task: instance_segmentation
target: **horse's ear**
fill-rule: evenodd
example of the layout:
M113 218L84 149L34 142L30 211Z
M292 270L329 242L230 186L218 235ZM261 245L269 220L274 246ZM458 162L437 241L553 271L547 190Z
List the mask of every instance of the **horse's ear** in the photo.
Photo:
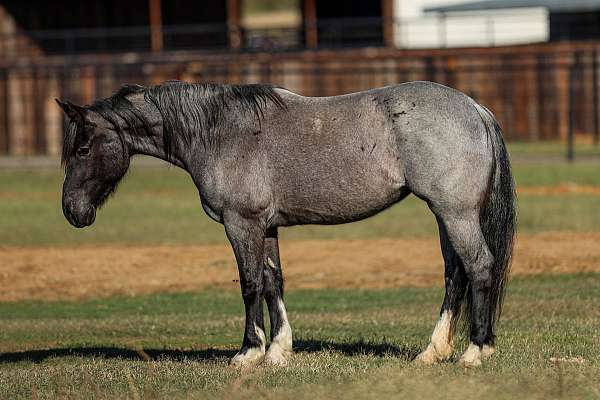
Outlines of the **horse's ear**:
M69 101L64 102L56 98L55 100L59 106L65 113L70 119L83 119L85 115L85 108L74 104Z

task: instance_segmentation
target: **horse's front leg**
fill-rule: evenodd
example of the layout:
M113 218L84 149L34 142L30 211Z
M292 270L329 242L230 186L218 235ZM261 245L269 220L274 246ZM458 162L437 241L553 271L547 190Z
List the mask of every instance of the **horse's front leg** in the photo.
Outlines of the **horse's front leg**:
M267 230L264 248L265 265L264 272L264 284L263 293L269 311L271 343L264 360L269 363L282 366L286 366L292 354L292 331L287 317L286 310L283 300L283 295L284 287L279 252L277 232L276 228Z
M241 289L245 308L245 330L241 350L231 359L231 366L246 366L255 364L261 361L265 353L266 338L264 332L264 322L262 302L263 289L264 251L265 232L260 221L245 218L234 212L224 213L224 223L226 232L233 248L238 265Z

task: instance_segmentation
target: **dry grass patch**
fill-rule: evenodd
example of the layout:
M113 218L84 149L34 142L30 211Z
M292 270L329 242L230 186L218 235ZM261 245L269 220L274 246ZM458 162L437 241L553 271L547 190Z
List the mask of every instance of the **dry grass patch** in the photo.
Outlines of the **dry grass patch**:
M0 274L0 301L76 299L103 297L115 295L136 295L160 292L191 291L211 287L239 290L237 271L232 251L228 245L194 246L98 246L22 248L18 247L0 247L0 255L3 265ZM379 288L440 286L443 282L443 264L437 238L391 239L304 241L282 241L282 257L288 289L352 288L373 289ZM518 275L547 273L600 272L600 233L545 233L536 235L522 235L518 238L512 273Z

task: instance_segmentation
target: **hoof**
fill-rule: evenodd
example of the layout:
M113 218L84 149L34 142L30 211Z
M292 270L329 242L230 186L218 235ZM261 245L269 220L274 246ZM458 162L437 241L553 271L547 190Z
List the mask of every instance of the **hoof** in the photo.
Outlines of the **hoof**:
M272 344L267 352L265 356L265 363L270 365L282 367L286 367L293 354L292 350L285 350L277 344Z
M424 365L433 365L439 363L448 359L452 357L453 349L451 345L440 346L443 347L440 351L434 344L430 343L427 348L416 357L414 361L416 363Z
M479 346L475 345L476 344L471 343L465 352L461 357L458 362L461 367L466 368L475 368L481 366L481 362L482 352Z
M249 348L238 353L231 359L230 364L231 367L238 368L247 367L256 365L261 362L264 356L264 351L260 348Z
M438 363L441 361L436 352L432 344L429 344L427 348L416 357L414 361L416 364L427 365L433 365Z

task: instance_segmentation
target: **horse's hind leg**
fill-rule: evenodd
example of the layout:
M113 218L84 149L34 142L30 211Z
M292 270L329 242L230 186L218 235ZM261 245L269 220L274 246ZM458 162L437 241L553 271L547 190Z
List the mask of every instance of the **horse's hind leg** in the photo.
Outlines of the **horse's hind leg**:
M453 345L453 336L467 284L467 279L463 265L459 257L453 248L448 237L443 221L438 218L438 223L440 238L440 243L445 266L445 294L440 313L440 318L436 325L432 334L430 343L426 349L416 357L416 361L428 365L434 364L449 359L452 355L454 350Z
M264 248L265 263L264 272L264 285L263 292L269 312L270 322L270 326L271 344L265 356L265 361L272 364L283 366L287 365L289 359L292 353L292 331L287 318L286 309L283 300L283 280L279 254L277 231L275 228L267 231Z
M264 248L265 232L261 222L245 218L234 212L224 212L224 219L225 230L233 248L238 266L243 300L245 307L245 329L242 347L230 362L234 366L245 366L255 364L262 360L265 353L266 340L264 332L264 323L262 299L263 293Z
M471 367L480 365L483 358L491 353L494 339L493 330L493 322L491 318L491 303L492 269L493 257L487 245L480 226L478 210L472 210L457 214L452 213L441 216L451 245L462 262L469 283L471 287L470 292L471 309L469 310L470 326L470 345L458 362L465 367Z

